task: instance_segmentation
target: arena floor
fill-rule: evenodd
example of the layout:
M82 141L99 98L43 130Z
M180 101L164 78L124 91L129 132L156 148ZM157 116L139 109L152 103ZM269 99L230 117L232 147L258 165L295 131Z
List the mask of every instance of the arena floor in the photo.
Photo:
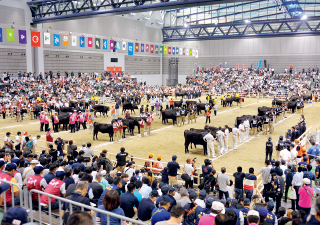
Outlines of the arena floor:
M205 119L204 114L197 117L197 122L193 124L187 124L181 127L173 126L169 119L169 124L163 125L159 117L155 115L152 125L153 130L150 136L146 136L142 139L137 133L137 129L135 129L135 136L126 135L127 138L119 143L109 142L109 135L98 133L99 140L93 141L93 136L88 129L77 132L73 135L68 131L63 131L54 134L54 140L58 137L65 139L74 139L78 147L84 142L91 142L97 156L101 150L106 149L110 152L114 153L118 153L121 147L125 147L127 152L131 155L141 158L147 158L150 152L156 156L161 155L163 162L168 162L174 154L178 156L178 162L184 165L186 158L197 158L196 163L197 167L202 165L203 161L206 157L203 154L203 147L198 145L196 149L191 149L189 154L184 154L184 138L183 134L184 130L192 128L198 128L203 129L205 124ZM220 167L225 166L228 173L234 173L238 166L242 166L247 173L249 167L254 167L256 172L263 166L265 155L265 143L268 136L273 137L274 145L280 135L284 135L288 128L297 123L301 114L292 114L289 112L286 119L275 125L275 132L271 135L267 135L260 134L239 146L237 150L232 151L227 154L220 157L214 158L214 167L220 171ZM271 99L260 99L259 103L254 98L246 98L241 108L235 104L231 107L223 108L219 103L217 116L211 116L211 126L223 126L227 124L232 127L237 116L248 115L257 115L257 107L267 106L271 106ZM17 123L14 118L0 119L0 132L3 137L8 130L12 133L11 138L12 140L18 131L26 131L34 137L39 134L42 135L37 148L37 153L44 149L45 143L45 132L39 132L40 122L32 120L27 116L22 123ZM304 113L307 125L307 130L311 126L313 131L320 127L320 114L316 112L320 109L320 103L316 103L313 109L309 103L305 105ZM95 121L100 122L111 122L110 113L109 117L97 116ZM231 150L232 142L232 138L230 134L229 141L229 150ZM141 160L135 159L136 163L141 165L145 164ZM214 146L217 154L217 143L215 142ZM202 97L201 101L205 102L205 97ZM145 100L141 104L146 105ZM136 115L138 115L138 110L136 110ZM113 155L111 159L115 159Z

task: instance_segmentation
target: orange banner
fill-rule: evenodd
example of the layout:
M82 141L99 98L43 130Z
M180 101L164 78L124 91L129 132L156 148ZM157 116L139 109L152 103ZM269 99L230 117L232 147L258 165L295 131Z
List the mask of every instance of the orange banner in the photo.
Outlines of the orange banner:
M107 67L106 71L107 69L107 71L116 72L121 72L122 71L122 67Z
M63 45L64 45L68 46L69 36L67 35L63 35Z

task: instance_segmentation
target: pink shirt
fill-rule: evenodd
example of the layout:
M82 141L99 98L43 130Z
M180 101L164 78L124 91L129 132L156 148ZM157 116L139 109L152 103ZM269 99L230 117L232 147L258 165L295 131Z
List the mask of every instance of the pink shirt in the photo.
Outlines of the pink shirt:
M44 115L46 116L43 116L44 124L49 124L49 121L48 116Z
M298 205L301 207L306 208L311 208L312 204L312 199L309 194L308 194L306 190L313 196L314 196L314 191L312 187L308 186L302 186L304 187L300 187L298 192L299 196L299 201Z
M200 216L202 217L200 219L198 225L214 225L215 220L215 216L211 214L207 215Z
M40 119L40 123L44 123L44 115L42 113L39 117Z
M85 115L85 121L88 121L89 116L89 112L88 111Z
M79 121L81 123L85 122L84 121L84 117L82 113L78 115Z
M74 115L71 115L69 119L70 123L71 124L75 124L76 118Z

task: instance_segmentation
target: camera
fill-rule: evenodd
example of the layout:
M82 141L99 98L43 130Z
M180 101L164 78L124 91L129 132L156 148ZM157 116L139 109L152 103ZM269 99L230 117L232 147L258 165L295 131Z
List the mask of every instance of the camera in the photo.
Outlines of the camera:
M68 140L64 140L59 137L54 141L55 145L63 145L68 143Z

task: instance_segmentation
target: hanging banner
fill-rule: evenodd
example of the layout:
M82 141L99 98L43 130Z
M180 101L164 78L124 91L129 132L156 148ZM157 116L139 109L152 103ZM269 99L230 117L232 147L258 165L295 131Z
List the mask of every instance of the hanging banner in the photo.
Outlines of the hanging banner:
M189 49L189 55L192 56L192 49Z
M198 58L198 50L196 50L195 53L195 57ZM210 65L210 71L211 69L211 63Z
M44 32L44 44L46 45L50 45L50 33Z
M7 33L7 41L15 41L14 34L14 29L8 28L6 29Z
M168 47L168 54L171 54L171 47Z
M154 45L150 45L150 53L154 53Z
M182 52L183 54L184 56L187 51L187 49L183 48L183 52Z
M107 47L107 43L108 43L107 39L103 39L103 50L107 50L108 48Z
M172 55L175 55L176 51L175 52L175 47L172 47Z
M155 54L159 54L159 46L157 45L155 45Z
M116 41L116 50L121 50L121 42L120 41Z
M85 46L85 37L81 37L80 35L80 42L79 40L80 44L80 47L84 48Z
M110 40L110 50L114 50L115 46L114 40Z
M129 41L128 46L128 55L133 55L133 50L134 46L132 42L131 44Z
M184 50L183 48L179 48L179 54L181 55L185 55L183 54Z
M101 48L100 43L100 38L95 38L95 49L100 49Z
M160 46L160 53L163 53L163 46Z
M258 65L259 69L262 65L262 59L260 59L259 62L259 67Z
M149 44L146 44L146 52L149 52Z
M26 30L20 30L18 31L19 35L19 43L22 44L27 44L26 34Z
M144 45L145 44L141 43L141 52L144 52Z
M179 49L180 48L176 47L176 55L180 54L179 53Z
M73 34L72 39L72 46L75 46L73 47L77 46L77 36L74 36Z
M40 32L32 31L31 32L31 46L34 47L39 47L41 46L40 37Z
M67 35L63 35L63 44L64 46L68 46L69 42L69 36Z
M60 45L60 34L53 34L54 44L54 46L59 47Z
M126 50L126 42L124 41L122 41L122 50Z
M139 43L135 43L135 52L139 52Z
M88 47L93 47L93 38L92 37L88 37Z
M164 51L163 49L164 54L167 54L167 46L164 46Z
M227 67L227 62L225 62L225 70Z
M0 42L3 42L2 29L1 27L0 30Z
M196 57L195 56L195 50L192 50L192 56Z

